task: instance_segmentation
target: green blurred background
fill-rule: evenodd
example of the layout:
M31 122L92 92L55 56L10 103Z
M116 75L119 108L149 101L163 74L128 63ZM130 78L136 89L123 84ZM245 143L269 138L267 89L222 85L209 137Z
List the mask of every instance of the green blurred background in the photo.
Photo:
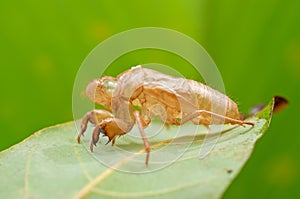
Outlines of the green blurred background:
M188 35L202 44L215 61L223 77L227 94L237 101L242 112L247 112L252 105L270 100L273 95L278 94L286 97L291 101L288 109L275 116L267 133L257 144L253 155L241 173L225 194L223 198L300 198L300 160L299 156L300 136L295 127L299 121L300 99L300 2L296 0L256 0L244 1L234 0L212 1L197 0L173 1L130 1L90 0L83 2L78 1L36 0L25 1L0 1L0 27L1 89L0 114L1 128L0 151L20 141L41 128L72 120L72 88L76 73L85 57L100 42L112 35L135 27L154 26L174 29ZM130 53L113 62L118 70L108 70L108 74L115 75L126 68L140 63L157 62L173 66L189 78L200 79L184 66L188 64L174 55L157 51L146 50L142 52Z

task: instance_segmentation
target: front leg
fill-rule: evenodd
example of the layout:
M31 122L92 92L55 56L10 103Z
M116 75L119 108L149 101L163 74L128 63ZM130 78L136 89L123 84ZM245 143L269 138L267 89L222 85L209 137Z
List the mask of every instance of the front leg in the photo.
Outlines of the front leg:
M86 131L88 122L90 122L95 125L96 125L102 121L103 120L109 118L113 118L113 116L110 112L103 110L99 110L95 109L91 111L87 113L86 113L82 120L81 126L81 130L77 137L78 143L80 143L80 139L81 137L84 133Z
M102 134L103 132L104 136L107 136L109 140L108 140L107 144L112 141L112 145L114 145L116 137L119 136L123 135L130 131L132 128L134 124L135 123L129 123L117 118L108 118L101 121L101 122L97 124L93 132L92 136L92 140L90 144L90 149L93 153L93 149L96 145L99 140L99 136L101 132Z

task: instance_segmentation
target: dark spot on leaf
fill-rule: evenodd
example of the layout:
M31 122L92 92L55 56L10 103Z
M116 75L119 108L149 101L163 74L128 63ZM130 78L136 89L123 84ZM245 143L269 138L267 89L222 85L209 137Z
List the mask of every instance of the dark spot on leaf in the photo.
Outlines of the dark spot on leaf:
M227 169L227 173L229 174L233 172L233 170L231 169Z

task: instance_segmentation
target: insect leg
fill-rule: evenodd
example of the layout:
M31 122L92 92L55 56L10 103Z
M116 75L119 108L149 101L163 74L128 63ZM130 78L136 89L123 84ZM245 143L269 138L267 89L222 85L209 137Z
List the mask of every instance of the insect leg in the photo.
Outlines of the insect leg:
M205 110L197 110L182 118L181 123L182 124L191 120L197 117L202 114L208 114L215 117L229 121L229 123L234 124L238 124L242 126L244 126L244 124L246 124L254 126L254 123L250 122L246 122L242 120L235 119L222 115L209 111Z
M84 133L86 131L88 122L90 122L95 125L102 121L104 119L113 117L113 116L110 112L103 110L99 110L95 109L91 111L87 113L86 113L82 120L81 125L81 130L77 138L78 143L80 143L80 139L81 137Z
M92 140L90 144L90 149L92 153L93 151L94 144L96 147L96 143L97 143L99 139L99 135L102 131L100 127L101 123L100 123L96 125L93 131L92 136Z
M139 129L141 136L143 140L146 153L147 153L146 156L145 164L148 165L149 158L150 154L150 149L151 151L150 145L145 133L142 123L141 117L139 112L138 111L134 111L133 115L134 115L136 122L137 125Z

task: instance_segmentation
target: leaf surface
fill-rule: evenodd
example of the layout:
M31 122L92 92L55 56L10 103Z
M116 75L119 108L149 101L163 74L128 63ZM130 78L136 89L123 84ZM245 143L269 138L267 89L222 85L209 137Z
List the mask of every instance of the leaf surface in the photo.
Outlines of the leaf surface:
M118 139L114 147L103 143L104 137L95 149L94 155L87 149L92 129L90 125L81 145L76 142L77 133L74 122L59 125L47 128L37 132L20 143L0 153L0 198L148 198L205 198L220 198L226 189L241 169L251 154L257 139L261 137L269 125L273 111L274 103L274 98L261 112L248 120L255 123L255 127L248 126L244 127L229 125L222 126L223 130L219 136L213 132L209 132L209 137L207 137L208 130L200 127L195 134L189 134L195 126L189 123L179 130L185 134L177 134L175 139L172 132L178 132L177 126L169 129L161 129L160 134L150 139L152 150L148 167L143 163L145 156L142 143L137 136L126 136ZM217 138L217 142L209 153L203 158L199 158L199 152L203 144L205 137L210 141ZM160 127L160 123L153 123L145 132L157 131ZM139 135L135 127L130 134Z

